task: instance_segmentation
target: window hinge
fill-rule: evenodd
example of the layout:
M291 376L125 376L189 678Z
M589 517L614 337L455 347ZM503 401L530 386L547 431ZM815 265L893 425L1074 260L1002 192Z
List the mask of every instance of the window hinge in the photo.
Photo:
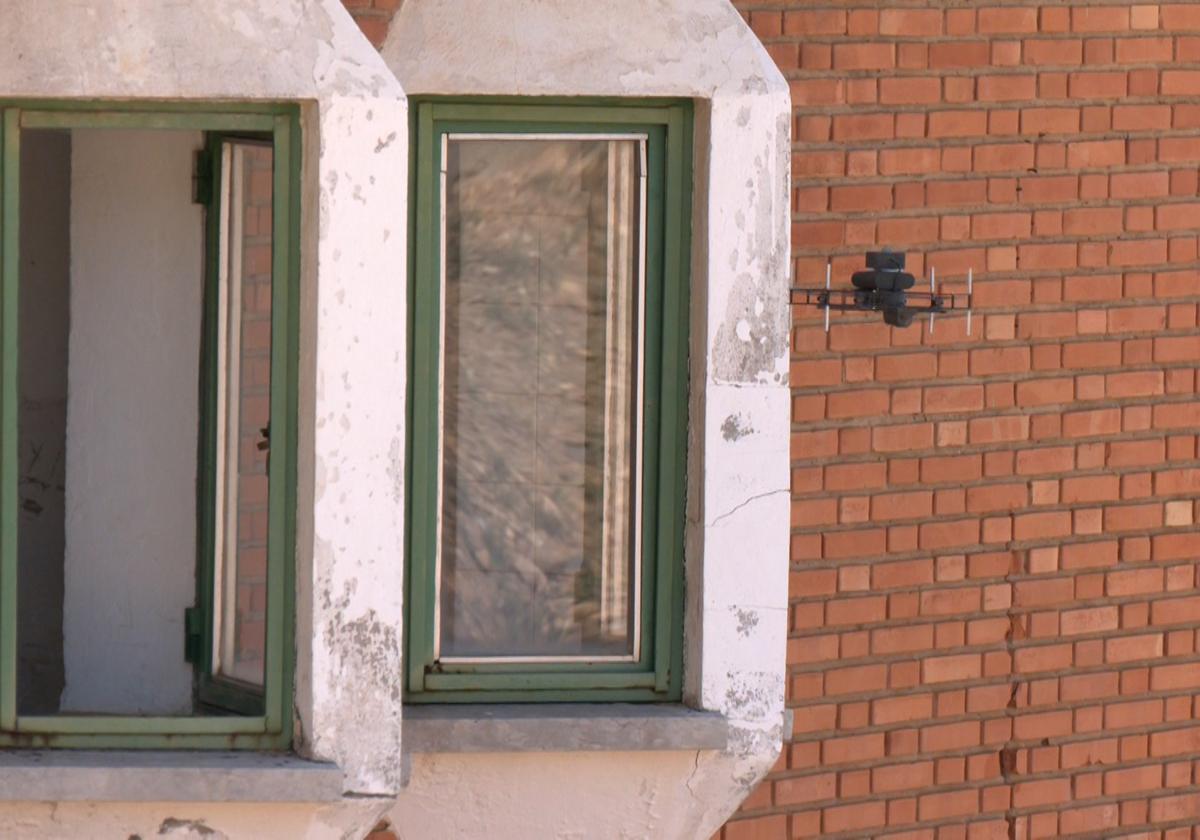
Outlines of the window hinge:
M211 150L204 149L196 152L193 177L193 203L207 206L211 204L213 196L214 170L214 155Z
M202 658L203 638L203 615L200 607L190 607L185 609L184 621L185 629L185 644L184 651L185 661L191 664L200 664Z

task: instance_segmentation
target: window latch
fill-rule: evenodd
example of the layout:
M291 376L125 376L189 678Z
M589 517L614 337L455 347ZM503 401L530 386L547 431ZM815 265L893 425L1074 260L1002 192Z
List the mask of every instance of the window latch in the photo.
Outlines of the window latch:
M193 175L193 203L207 206L211 204L213 196L214 176L214 156L210 150L204 149L196 152Z
M197 665L201 662L203 650L203 616L199 607L190 607L185 609L184 614L185 641L184 648L184 658L187 663Z

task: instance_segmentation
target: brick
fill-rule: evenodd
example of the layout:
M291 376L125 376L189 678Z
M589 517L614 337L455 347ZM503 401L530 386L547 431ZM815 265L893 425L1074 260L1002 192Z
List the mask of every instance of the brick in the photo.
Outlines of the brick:
M930 448L933 444L933 426L929 423L918 423L875 427L872 431L872 448L878 452L892 452Z
M883 758L885 748L884 737L881 732L826 740L822 747L822 758L825 763L832 764L855 762L873 759Z
M892 204L893 188L889 185L849 185L833 187L829 192L829 208L835 212L879 211L890 208Z
M887 823L885 802L866 802L853 805L832 807L826 808L824 812L824 830L831 832L856 831L882 826Z
M995 144L974 147L973 164L976 171L987 172L1013 171L1022 173L1032 168L1035 162L1035 149L1030 143L1021 143L1017 144Z
M831 419L840 419L887 414L889 407L889 394L885 389L849 391L830 394L827 399L827 416Z
M1017 383L1015 392L1017 405L1024 407L1029 407L1064 404L1072 401L1074 397L1074 379L1069 377L1030 380Z
M1185 819L1194 822L1200 819L1200 794L1194 793L1188 793L1151 799L1149 817L1152 822L1165 822L1176 821Z
M1022 607L1046 606L1071 602L1074 598L1074 584L1071 578L1028 580L1017 582L1014 587L1014 603Z
M1075 464L1075 447L1049 447L1037 449L1021 448L1016 455L1016 472L1020 475L1036 475L1066 471L1072 469Z
M846 33L847 19L846 11L839 9L822 9L818 10L798 9L794 10L788 9L783 16L783 33L788 36L803 35L841 35Z
M1150 568L1108 572L1106 576L1105 592L1109 597L1119 597L1154 593L1163 591L1163 574L1161 569Z
M1030 435L1030 418L1024 414L1019 416L997 416L997 418L978 418L967 422L967 437L972 444L983 443L997 443L1006 440L1027 440Z
M1117 608L1112 606L1063 611L1061 615L1059 632L1064 636L1109 631L1118 629L1119 623L1119 617Z
M786 815L777 814L747 819L736 819L727 824L724 830L724 840L773 840L780 837L786 836L788 823Z
M1076 208L1065 210L1063 217L1063 227L1064 233L1075 235L1091 235L1105 233L1120 233L1124 227L1124 217L1122 208Z
M958 521L929 523L921 525L919 529L919 544L922 549L941 549L975 544L979 542L980 532L980 522L976 519L966 519Z
M1116 409L1097 409L1088 411L1070 412L1063 416L1063 436L1068 437L1084 437L1115 434L1121 430L1121 418L1120 411Z
M988 65L990 59L988 42L983 40L971 41L936 41L929 44L929 67L936 69L975 68Z
M847 43L835 44L833 48L833 66L835 70L847 71L888 69L895 67L895 45L890 43L868 42L870 43Z
M979 807L979 791L972 789L940 793L931 793L923 795L919 798L918 812L920 820L932 820L966 816L978 813Z
M1103 8L1077 6L1071 8L1071 28L1073 32L1123 32L1129 28L1129 10L1126 6L1101 7Z
M1027 101L1037 98L1036 76L1032 74L1024 75L1003 74L1005 75L986 75L979 77L977 82L976 95L977 101L986 102Z
M864 557L882 554L886 549L886 531L882 529L867 529L860 530L826 533L824 537L824 556L835 559L841 559L853 557Z
M1010 484L990 485L968 488L966 495L966 507L969 512L990 512L1000 510L1015 510L1023 508L1028 504L1029 491L1026 483L1011 483Z
M1039 806L1064 804L1071 801L1071 788L1069 779L1063 778L1035 781L1019 782L1013 786L1013 803L1015 807L1024 808Z
M1071 645L1046 645L1042 646L1018 649L1014 654L1014 670L1018 673L1029 673L1059 670L1070 666L1073 658Z
M928 119L928 136L932 138L945 138L983 136L987 131L987 112L982 110L972 110L962 111L952 110L930 112Z
M1165 172L1149 172L1145 173L1113 174L1110 179L1110 189L1112 197L1116 199L1149 198L1168 195L1169 189L1169 174Z
M906 695L890 698L883 698L872 701L871 721L875 725L886 725L908 721L925 719L933 716L933 694L920 694L918 695Z
M1105 641L1105 661L1109 663L1119 663L1135 661L1144 661L1161 657L1164 651L1164 643L1162 634L1145 635L1110 638Z
M921 78L910 77L905 79L891 78L882 78L879 83L879 103L887 105L926 105L939 102L941 98L941 80L935 77ZM926 152L934 157L938 156L938 149L931 149Z
M977 26L979 33L984 34L1034 33L1038 31L1037 9L1033 7L986 7L980 9L978 13Z
M905 148L901 149L886 149L879 154L879 170L881 175L899 175L926 174L938 171L940 164L940 151L936 148Z
M1069 143L1067 147L1067 163L1070 168L1109 167L1123 165L1126 161L1126 145L1124 140L1101 140L1099 141L1085 141Z
M886 465L878 462L859 464L832 464L826 467L824 481L826 489L832 491L857 490L866 490L885 486L887 480L886 473Z
M1031 740L1067 736L1072 734L1073 728L1073 716L1071 710L1061 710L1036 714L1024 714L1014 719L1014 737L1019 740Z
M853 694L886 688L887 684L886 665L875 664L835 669L825 672L825 696L834 696L840 694Z
M1162 73L1161 84L1161 91L1163 95L1171 96L1176 95L1183 96L1194 95L1200 91L1200 71L1184 70L1167 70Z
M922 681L927 684L974 679L979 677L982 672L982 662L979 654L962 654L958 655L926 658L921 662L923 676Z

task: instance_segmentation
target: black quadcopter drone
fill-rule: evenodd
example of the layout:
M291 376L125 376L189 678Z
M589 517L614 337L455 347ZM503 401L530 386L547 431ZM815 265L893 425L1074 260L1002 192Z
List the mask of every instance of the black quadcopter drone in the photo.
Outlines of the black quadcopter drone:
M910 326L918 313L929 314L929 329L933 330L935 315L957 310L966 310L966 333L971 334L973 287L973 271L968 272L966 294L938 293L936 286L936 273L930 270L930 292L910 292L916 281L913 275L905 271L905 253L886 250L866 253L866 270L855 272L851 278L853 288L835 290L831 288L831 266L827 264L825 288L792 287L791 304L816 306L825 309L825 328L828 332L831 310L882 312L885 323L902 328Z

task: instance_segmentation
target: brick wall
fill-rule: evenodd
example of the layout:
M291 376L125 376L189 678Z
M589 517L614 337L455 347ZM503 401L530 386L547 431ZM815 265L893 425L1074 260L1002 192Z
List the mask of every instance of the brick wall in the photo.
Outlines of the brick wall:
M840 285L874 245L907 249L916 274L932 266L957 289L968 266L976 268L977 316L969 338L961 318L940 318L935 331L889 329L876 317L835 315L827 336L815 310L796 310L793 349L793 524L788 697L795 729L774 772L723 831L725 840L798 837L1009 838L1083 836L1200 837L1200 594L1197 589L1200 396L1196 396L1200 127L1200 3L1171 5L941 2L737 0L791 83L795 106L794 205L795 270L800 283L820 284L828 254Z
M387 34L393 16L399 9L404 0L342 0L343 5L348 9L366 36L377 48L381 46Z

